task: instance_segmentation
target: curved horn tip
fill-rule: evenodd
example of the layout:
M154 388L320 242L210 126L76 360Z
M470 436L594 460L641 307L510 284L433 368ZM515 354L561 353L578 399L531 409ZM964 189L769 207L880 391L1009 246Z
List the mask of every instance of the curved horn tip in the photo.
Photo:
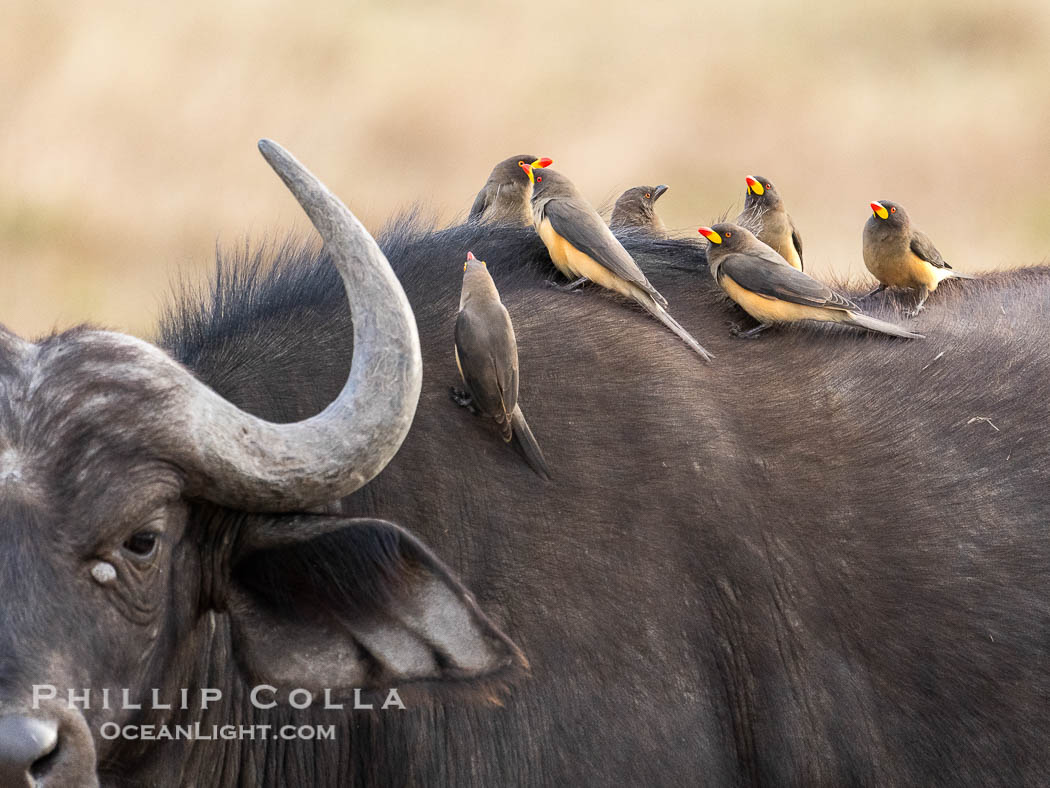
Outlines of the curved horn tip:
M342 242L350 248L359 248L361 244L378 248L373 238L339 198L326 187L324 183L287 150L272 140L264 138L257 143L260 153L296 199L329 248L333 249ZM351 257L337 254L335 258L336 267L345 278ZM382 264L386 265L385 257Z
M261 154L271 167L286 184L300 202L302 202L304 193L311 187L318 188L323 191L328 191L320 181L299 160L280 144L268 138L258 140L257 147Z
M273 140L268 138L261 138L257 144L258 149L266 160L273 165L274 160L283 157L291 158L291 154L282 146Z

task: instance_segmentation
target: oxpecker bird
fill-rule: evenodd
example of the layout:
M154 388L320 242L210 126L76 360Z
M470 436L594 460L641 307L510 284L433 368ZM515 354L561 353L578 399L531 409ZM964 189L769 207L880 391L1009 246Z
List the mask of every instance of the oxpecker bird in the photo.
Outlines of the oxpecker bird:
M975 277L953 270L927 235L913 225L902 205L886 200L869 203L873 214L866 222L863 233L863 258L866 266L879 282L879 286L864 298L873 296L889 287L918 289L919 299L911 315L916 316L923 309L927 299L943 280L951 278L973 279Z
M521 155L506 159L495 166L486 182L476 197L468 217L468 222L475 222L527 226L531 224L531 212L529 204L532 188L532 182L521 169L521 165L527 163L536 168L548 167L553 161L549 158L540 158L530 155Z
M702 227L698 230L709 242L707 257L712 276L731 298L760 323L756 328L743 332L733 329L733 334L742 338L753 338L774 324L792 323L806 320L841 323L904 338L924 338L919 335L892 324L860 313L855 303L831 290L825 285L789 265L771 248L757 239L749 230L732 223L722 223L709 227Z
M543 478L550 480L551 471L538 444L525 419L518 401L519 368L515 334L510 318L484 262L478 260L468 252L463 275L460 305L455 327L455 357L466 391L450 390L453 401L474 413L493 420L505 442L516 441L530 467Z
M751 230L759 240L771 247L793 267L803 271L802 239L783 203L781 196L769 179L758 176L746 176L745 180L747 188L743 210L737 218L735 223Z
M655 202L670 188L663 184L655 186L639 186L627 190L616 200L610 222L611 228L628 227L644 229L654 234L664 234L666 229L661 219L655 212Z
M572 289L589 280L603 287L632 299L672 331L705 360L713 358L666 310L667 301L649 282L637 264L604 223L598 213L577 191L572 183L564 175L552 170L537 170L524 163L523 168L534 185L531 203L533 222L555 265L565 276L573 280L565 289Z

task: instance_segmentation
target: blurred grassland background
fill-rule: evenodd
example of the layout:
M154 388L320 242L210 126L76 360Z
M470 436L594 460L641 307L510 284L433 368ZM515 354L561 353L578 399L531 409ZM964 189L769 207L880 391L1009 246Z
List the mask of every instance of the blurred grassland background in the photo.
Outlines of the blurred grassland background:
M55 0L0 0L0 322L28 337L84 321L148 336L174 279L205 280L216 246L271 239L308 223L254 148L257 137L275 137L318 173L373 230L401 208L418 201L444 222L464 215L494 161L522 152L551 156L597 206L631 185L668 183L659 210L668 225L694 237L696 226L740 207L746 173L774 179L805 239L807 270L821 277L865 277L859 241L869 199L901 201L956 267L970 272L1045 261L1050 251L1050 5L1046 0L814 2L537 2L523 6L492 2L121 2L71 3Z

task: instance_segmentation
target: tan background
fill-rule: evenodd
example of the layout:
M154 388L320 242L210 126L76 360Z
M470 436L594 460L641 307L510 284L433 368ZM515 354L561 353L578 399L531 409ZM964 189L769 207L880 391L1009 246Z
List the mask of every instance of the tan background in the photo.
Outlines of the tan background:
M373 228L406 203L422 201L445 220L464 213L495 160L524 151L552 157L598 205L632 184L667 182L672 188L658 206L668 225L688 232L741 204L744 174L758 173L776 181L805 237L808 269L818 275L862 276L858 238L872 198L901 201L957 267L969 271L1043 261L1050 251L1050 5L1042 0L813 2L537 2L523 6L459 2L67 2L63 0L1 0L0 36L0 322L30 336L86 320L147 335L174 277L204 278L215 246L271 237L305 222L253 147L258 136L273 136L302 158Z

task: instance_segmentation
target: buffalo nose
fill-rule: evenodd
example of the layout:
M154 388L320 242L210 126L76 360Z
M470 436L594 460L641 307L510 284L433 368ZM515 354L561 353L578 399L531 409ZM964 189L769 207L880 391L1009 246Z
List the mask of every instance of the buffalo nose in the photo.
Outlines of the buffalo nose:
M24 716L7 716L0 718L0 786L7 788L30 788L41 775L42 761L55 750L58 744L58 724L54 721Z

